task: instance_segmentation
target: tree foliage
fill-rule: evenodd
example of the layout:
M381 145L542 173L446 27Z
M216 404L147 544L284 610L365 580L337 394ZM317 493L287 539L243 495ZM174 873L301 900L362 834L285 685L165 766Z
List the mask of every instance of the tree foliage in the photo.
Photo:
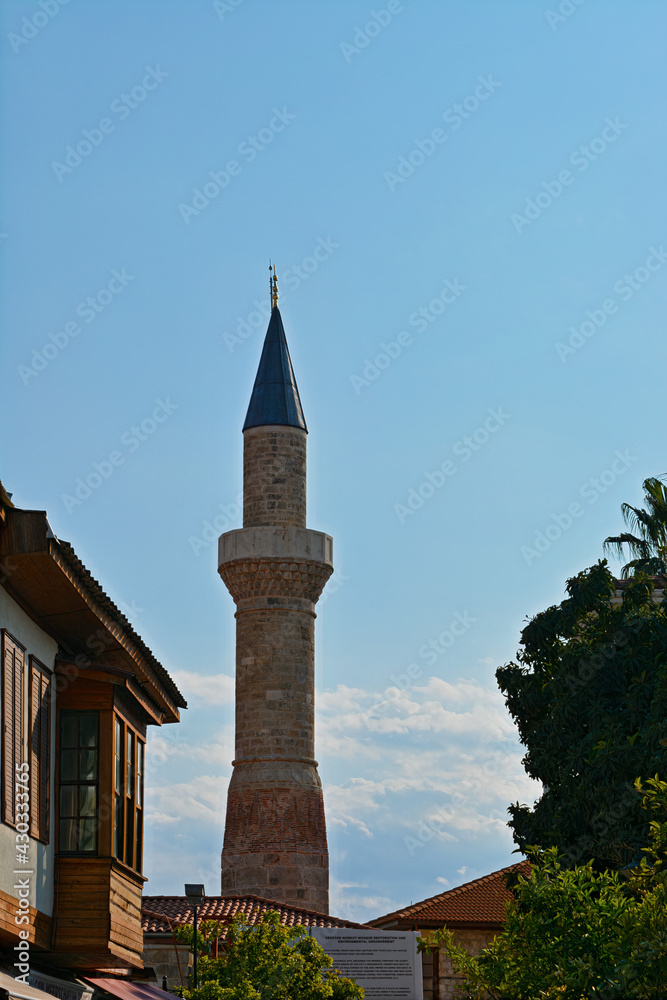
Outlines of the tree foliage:
M244 918L236 918L224 927L224 954L218 958L211 957L209 944L204 938L204 953L198 964L198 989L182 991L185 1000L363 1000L364 990L352 980L339 974L332 966L333 962L316 940L308 935L304 927L282 927L277 911L263 913L261 920L251 927ZM183 931L193 939L192 928L187 924Z
M638 861L647 842L649 826L632 785L636 776L666 771L667 663L667 605L654 602L652 582L640 572L630 581L620 602L614 602L615 584L605 560L567 581L567 599L535 616L523 630L517 662L498 669L496 676L527 751L523 762L527 772L544 784L543 794L532 808L516 803L509 808L514 839L524 853L528 845L556 847L562 863L573 865L593 857L596 870L619 869Z
M632 558L623 568L622 573L624 578L640 572L650 575L667 575L667 488L660 478L653 477L645 480L643 485L646 508L638 508L626 503L622 504L621 510L625 523L631 530L606 539L604 545L605 551L623 558L626 545Z
M464 978L459 988L460 994L480 1000L489 996L500 1000L579 999L592 997L601 1000L664 1000L667 992L667 783L655 777L643 784L637 780L634 793L648 815L649 844L639 865L629 874L608 871L596 872L591 863L564 868L555 849L528 848L533 868L530 877L517 876L512 887L514 899L508 906L503 932L477 956L471 956L448 929L425 933L418 943L421 951L441 946L448 952L456 972Z

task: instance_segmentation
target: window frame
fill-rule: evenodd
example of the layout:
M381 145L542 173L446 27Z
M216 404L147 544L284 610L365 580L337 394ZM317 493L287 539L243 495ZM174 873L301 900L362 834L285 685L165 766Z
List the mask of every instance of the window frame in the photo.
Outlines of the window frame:
M30 836L43 843L49 843L51 800L50 784L51 770L51 726L53 693L52 680L52 671L32 654L29 657L28 683L28 724L30 768ZM35 701L37 697L37 708L35 712Z
M146 741L140 730L116 709L113 714L113 787L112 834L112 857L141 875L143 860L143 823ZM120 772L120 785L115 779Z
M17 823L17 804L15 790L17 765L27 763L26 742L26 648L7 629L2 628L0 632L0 682L2 686L2 710L0 718L1 783L2 787L0 815L1 822L16 829ZM13 646L11 676L8 672L7 654ZM19 695L16 699L16 687L19 687ZM18 736L16 731L18 722Z
M59 713L58 752L58 854L64 857L100 857L100 804L102 732L102 713L97 709L62 708ZM91 747L85 747L80 745L80 728L76 747L63 747L63 721L69 717L95 716L97 724L97 743ZM62 842L62 821L71 820L78 822L93 819L94 839L94 847L89 849L64 849ZM92 749L97 752L96 776L92 779L80 779L81 751ZM78 808L76 815L63 817L61 808L63 787L72 787L77 789ZM78 750L76 779L63 779L62 771L63 755L64 750ZM94 787L96 791L94 812L90 817L80 813L81 797L79 791L80 787ZM80 830L77 826L77 843L80 844Z

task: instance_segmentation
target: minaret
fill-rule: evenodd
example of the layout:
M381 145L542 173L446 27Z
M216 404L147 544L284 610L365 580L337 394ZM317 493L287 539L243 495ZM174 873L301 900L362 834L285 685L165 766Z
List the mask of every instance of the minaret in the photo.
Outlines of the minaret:
M279 902L300 902L308 907L328 914L328 854L322 791L314 751L314 607L332 570L332 537L306 527L306 426L278 306L277 280L274 267L271 282L272 310L244 427L243 528L224 533L219 539L219 572L236 604L236 715L235 756L228 796L222 863L222 894L229 895L253 894Z

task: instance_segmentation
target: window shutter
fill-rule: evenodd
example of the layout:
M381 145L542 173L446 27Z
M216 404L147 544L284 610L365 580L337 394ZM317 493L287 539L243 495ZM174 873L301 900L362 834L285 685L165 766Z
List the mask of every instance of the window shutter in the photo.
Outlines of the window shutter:
M3 767L2 821L15 827L16 821L16 807L15 788L17 768L22 762L23 722L23 685L24 651L4 629L2 635L2 735Z
M31 656L30 685L30 728L31 736L30 759L30 834L41 841L48 842L49 836L49 787L50 765L50 695L49 676L46 669Z

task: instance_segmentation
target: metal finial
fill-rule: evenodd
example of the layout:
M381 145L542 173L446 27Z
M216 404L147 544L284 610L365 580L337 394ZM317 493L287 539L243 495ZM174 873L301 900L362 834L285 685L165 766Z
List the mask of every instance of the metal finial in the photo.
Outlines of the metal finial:
M270 277L270 286L272 309L278 306L278 289L276 271L275 265L270 264L269 270L273 272L272 277Z

